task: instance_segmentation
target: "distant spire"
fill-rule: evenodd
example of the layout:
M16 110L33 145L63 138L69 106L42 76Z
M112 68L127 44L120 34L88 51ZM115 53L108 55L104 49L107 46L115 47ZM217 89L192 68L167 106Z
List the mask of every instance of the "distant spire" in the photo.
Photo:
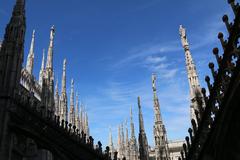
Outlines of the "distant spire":
M88 119L88 115L85 111L85 120L86 132L86 136L89 137L90 135L89 123Z
M130 107L130 113L131 127L131 138L135 137L135 132L133 120L132 109L132 107Z
M160 107L158 98L157 94L156 83L156 74L152 74L152 86L154 98L154 107L155 119L155 123L161 122L162 124L162 119L160 111Z
M62 94L65 94L66 96L66 64L67 62L65 58L63 62L63 67L62 80Z
M187 39L186 30L182 25L180 25L179 30L179 32L183 48L184 48L186 65L187 72L190 89L190 97L191 101L190 110L190 118L191 120L194 119L196 123L198 118L197 118L195 113L198 112L198 113L202 112L203 108L205 108L205 104L201 90L201 89L197 72L196 67L191 54L188 41ZM201 104L198 103L200 102Z
M169 153L167 137L165 127L163 123L160 110L160 106L159 101L157 95L156 83L157 77L156 79L156 74L153 74L152 77L152 84L154 99L153 97L154 105L155 120L154 123L154 132L155 148L155 152L156 160L169 159Z
M39 74L39 83L42 87L43 78L44 74L44 69L45 65L44 67L45 63L44 65L45 61L45 49L43 49L43 53L42 58L41 68Z
M112 160L114 156L114 147L113 143L112 132L111 127L109 127L109 145L111 157Z
M123 142L121 142L123 154L125 154L125 141L124 136L125 138L124 131L123 122L121 125L121 141Z
M55 102L55 113L58 117L59 115L59 109L60 111L59 106L59 97L58 84L58 79L56 80L55 91L55 98L54 96Z
M127 119L125 123L125 127L126 133L125 132L126 137L125 135L126 139L125 137L126 140L125 141L126 146L127 146L129 142L128 132L128 128Z
M130 147L130 155L129 159L132 160L138 160L138 148L136 139L135 134L134 124L133 119L132 111L132 107L130 108L130 112L131 128L131 135L129 147Z
M35 35L35 30L33 30L31 43L29 52L27 60L26 70L32 75L33 68L34 62L34 49Z
M140 97L138 97L138 102L139 116L139 132L145 132L143 118L141 106Z
M149 156L148 145L147 137L145 132L144 125L143 117L141 107L140 97L138 97L138 101L139 117L139 146L140 160L149 160Z
M122 143L121 131L121 127L119 124L118 129L118 158L121 159L123 158Z
M48 72L51 72L53 68L53 46L54 40L55 30L54 26L51 27L50 38L50 42L48 50L48 54L47 59L46 69L50 71Z
M74 81L72 78L71 83L71 88L70 103L70 109L69 122L73 125L75 125L75 116L74 101Z
M83 116L84 118L83 111L83 105L81 102L80 113L80 127L81 131L85 132L84 125L84 121L83 123L84 119Z
M61 99L60 97L61 104L60 102L61 106L60 107L61 113L60 118L61 116L61 120L64 120L62 119L67 120L68 118L68 111L67 100L66 85L66 60L65 58L63 62L63 66L62 81L62 82Z
M125 141L125 154L126 160L131 160L129 159L130 157L130 152L129 148L130 150L129 143L128 131L128 127L127 120L125 122L125 129L126 131L125 136L126 134L125 138L126 136Z
M76 92L76 105L75 109L76 107L75 118L75 124L78 129L80 129L80 122L79 109L79 105L78 92Z

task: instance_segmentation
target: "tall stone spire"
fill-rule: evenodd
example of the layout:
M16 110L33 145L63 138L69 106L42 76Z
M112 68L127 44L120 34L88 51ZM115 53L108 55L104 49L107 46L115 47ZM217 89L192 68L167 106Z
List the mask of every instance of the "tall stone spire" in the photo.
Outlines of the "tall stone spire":
M12 159L11 154L9 154L12 149L12 137L10 132L9 134L9 128L8 124L10 123L10 116L8 111L11 104L9 100L16 95L20 85L21 72L24 54L24 41L26 28L25 13L25 0L17 0L13 10L11 19L6 28L3 42L2 43L0 51L0 97L10 97L5 99L4 98L0 98L0 139L0 159Z
M191 101L190 108L190 117L191 121L193 118L197 123L197 119L201 117L196 118L196 113L201 115L201 111L205 108L205 104L202 93L201 94L201 89L198 76L196 69L196 67L191 54L189 46L188 39L187 41L186 29L181 26L183 25L180 25L179 32L181 39L182 44L185 54L186 67L187 71L188 78L190 89L190 97Z
M155 117L154 126L154 130L155 148L155 152L156 160L169 160L169 152L167 138L165 127L162 120L161 115L159 101L157 96L156 81L156 76L154 73L152 76L152 84L154 99L153 97L154 105L154 111Z
M82 133L82 131L85 132L84 125L83 120L84 122L84 118L82 117L84 117L83 112L83 105L81 102L80 113L80 129Z
M75 125L80 131L80 121L79 108L79 103L78 92L76 92L76 105L75 109L76 107L75 118Z
M55 112L54 97L54 75L52 62L53 58L53 53L52 55L53 47L53 38L55 31L53 27L51 28L50 37L50 43L48 53L46 68L44 72L43 82L42 89L41 101L46 108L46 114L48 109L49 110Z
M130 160L129 157L130 159L130 154L129 147L130 149L129 144L128 130L128 128L127 119L125 123L125 129L126 131L125 136L126 134L125 138L126 136L125 141L125 156L126 160Z
M44 70L45 64L45 49L43 49L43 53L41 67L39 74L39 82L40 86L42 86L44 74L44 72L45 68Z
M50 71L48 72L52 72L53 70L53 46L54 40L55 30L54 26L51 27L50 38L50 42L48 50L48 54L47 58L46 69Z
M71 83L71 88L70 103L70 108L69 119L69 123L72 123L70 124L75 125L75 115L74 100L74 81L72 78Z
M109 131L109 146L111 157L112 160L114 157L114 151L115 153L114 148L112 135L112 131L110 126Z
M0 89L2 94L12 95L14 92L14 90L18 88L20 81L22 67L24 52L24 42L26 26L25 17L25 0L17 0L13 10L11 19L6 28L4 38L0 52Z
M59 110L60 112L59 106L60 108L59 103L59 96L58 83L58 79L56 80L55 91L55 98L54 96L55 102L55 113L58 117L60 115Z
M139 117L139 139L138 137L139 143L139 152L140 160L149 160L149 158L148 143L147 138L144 127L144 123L143 118L141 106L140 97L138 97L138 101Z
M27 60L26 69L28 72L29 73L32 75L33 68L34 62L34 49L35 35L35 30L33 30L31 43L29 52Z
M90 134L89 123L88 119L88 115L85 111L85 123L86 133L85 131L87 138L89 138Z
M124 129L123 122L121 125L121 141L122 149L124 157L125 157L125 140Z
M123 158L123 154L122 145L122 139L121 134L122 136L121 131L121 127L119 124L118 129L118 158L121 159Z
M137 143L135 135L134 123L133 122L132 107L130 109L130 115L131 125L130 123L131 127L131 131L130 146L130 155L129 159L132 160L138 160L138 150Z
M68 111L67 100L66 85L66 59L64 59L63 64L62 82L62 87L60 100L61 112L60 116L61 120L68 120Z

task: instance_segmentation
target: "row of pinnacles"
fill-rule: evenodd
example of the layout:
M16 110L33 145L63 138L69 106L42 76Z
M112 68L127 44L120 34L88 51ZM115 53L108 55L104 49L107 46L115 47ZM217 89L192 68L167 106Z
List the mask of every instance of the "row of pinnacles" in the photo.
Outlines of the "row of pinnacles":
M45 52L43 49L43 54L41 68L39 74L39 80L37 81L33 74L34 60L34 54L35 34L35 30L33 31L31 43L29 53L27 58L26 67L22 69L21 74L21 79L20 83L29 91L33 93L36 98L41 101L42 105L47 107L46 109L52 111L56 116L60 116L60 120L66 120L74 126L75 126L82 131L89 137L88 116L82 104L80 109L78 93L76 93L76 99L75 101L74 84L73 78L71 82L70 105L70 109L68 109L68 101L66 89L66 59L64 59L63 65L62 82L62 86L61 95L59 95L58 84L58 80L56 80L55 90L53 86L54 84L54 78L53 59L54 39L55 29L53 25L50 34L50 41L46 63L45 67Z
M22 68L24 53L24 45L26 25L25 10L25 0L16 0L16 4L14 8L10 22L7 26L3 41L0 50L0 138L0 159L21 159L26 157L35 159L39 154L37 150L39 142L41 147L45 147L59 154L55 155L47 151L43 153L46 160L54 159L55 156L70 157L67 159L88 159L111 160L110 150L108 146L104 152L100 140L95 147L94 140L89 134L88 117L82 106L81 112L79 114L79 105L78 96L76 93L76 105L74 101L75 96L74 91L74 81L71 82L70 111L68 115L66 84L66 59L63 64L62 89L62 94L59 96L57 83L54 91L54 80L53 55L55 28L51 27L50 37L50 41L46 63L46 67L44 64L45 61L43 56L42 64L39 76L39 82L33 77L34 55L35 33L34 30L27 61L26 68ZM48 143L57 138L64 139L64 144L60 141L55 141L54 147L50 147ZM117 151L114 154L112 159L117 159ZM55 150L60 147L61 152ZM27 138L28 134L33 136ZM44 136L45 140L41 140ZM24 133L23 135L18 133ZM68 148L69 146L74 148Z
M114 148L112 137L111 128L110 130L109 139L109 143L110 153L114 153L117 149L118 153L118 159L135 160L150 160L149 153L150 152L147 137L145 132L143 115L142 113L142 109L140 97L138 97L137 100L138 108L139 128L138 141L135 135L135 129L134 125L133 118L132 108L130 108L130 128L131 128L130 132L131 134L129 139L128 134L128 128L127 121L123 124L119 125L118 130L118 147ZM153 102L154 114L154 121L153 130L155 145L154 152L155 150L154 157L150 157L158 160L166 160L170 159L168 143L166 130L162 119L160 108L160 106L157 94L156 81L157 79L156 74L153 74L152 77Z

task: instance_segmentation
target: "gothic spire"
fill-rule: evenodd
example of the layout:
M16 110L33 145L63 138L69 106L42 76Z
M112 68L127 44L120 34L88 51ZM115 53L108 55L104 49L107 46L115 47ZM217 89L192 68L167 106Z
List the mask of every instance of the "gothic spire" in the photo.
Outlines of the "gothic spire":
M27 60L26 69L28 72L29 73L32 75L33 68L34 62L34 49L35 35L35 30L33 30L31 43L29 52Z
M80 122L79 109L79 105L78 92L76 92L76 105L75 109L76 107L75 118L75 124L78 129L80 129Z
M56 80L55 91L55 98L54 96L55 102L55 113L58 117L59 113L59 97L58 84L58 79Z
M127 121L126 119L125 125L125 129L126 131L125 136L126 134L125 138L126 136L125 141L125 154L126 160L131 160L129 159L130 155L129 148L129 143L128 130L128 126Z
M140 97L138 97L138 101L139 117L139 146L140 160L149 160L148 144L147 137L145 132L143 118L141 106Z
M130 108L130 112L131 128L131 135L129 147L130 147L130 152L129 150L130 154L129 159L132 160L138 160L138 150L137 143L135 135L134 123L133 122L132 107Z
M123 154L125 155L125 141L124 136L125 138L124 131L123 122L121 125L121 142Z
M66 95L66 64L67 62L65 58L63 62L63 67L62 80L62 96L63 94Z
M39 83L41 87L42 85L44 73L45 61L45 49L43 49L43 53L42 58L41 68L39 74Z
M80 127L81 131L85 131L84 128L84 123L83 122L84 120L83 115L84 117L83 112L83 105L81 102L80 113Z
M135 132L133 120L132 109L132 107L130 107L130 113L131 127L131 138L135 138Z
M167 142L168 144L167 140L165 127L162 120L161 115L159 101L157 95L156 81L157 79L156 74L153 74L152 77L152 84L154 99L153 97L154 105L155 120L154 125L154 130L155 148L155 152L156 160L169 159L169 152Z
M90 135L89 123L88 119L88 115L85 111L85 122L86 132L86 136L89 137Z
M54 40L55 30L54 26L51 27L50 36L50 42L48 50L48 54L47 58L46 69L50 71L48 72L52 72L53 68L53 46Z
M202 93L201 94L201 89L197 72L196 67L191 54L189 44L187 39L186 30L181 24L179 28L179 32L181 39L182 45L184 49L185 55L186 66L188 78L190 89L190 97L191 101L190 110L190 116L191 120L194 119L196 123L197 121L196 113L201 113L203 109L204 107L205 109L205 104Z
M138 102L139 116L139 132L145 132L143 118L141 106L140 97L138 97Z
M62 82L61 97L60 102L61 106L60 104L61 110L60 108L61 112L61 115L60 116L62 121L63 119L66 120L68 119L68 111L67 100L66 85L66 59L64 59L63 64Z
M75 125L75 116L74 101L74 81L72 78L71 83L71 88L70 103L70 111L69 122L73 125Z
M121 131L121 127L119 124L118 129L118 158L121 159L123 158L122 143Z
M194 95L194 91L196 87L200 87L198 75L197 73L195 64L192 58L191 51L190 53L189 45L186 34L186 29L181 26L183 25L180 25L179 31L181 38L182 45L184 49L185 53L186 66L187 70L188 78L189 79L190 91L191 97L195 96Z
M25 0L17 0L13 10L11 19L6 28L5 33L0 52L0 89L2 93L14 94L13 93L15 87L16 89L19 85L21 74L22 65L24 54L24 42L26 26L25 17Z
M154 98L153 97L154 103L154 109L155 119L155 123L157 123L162 122L162 118L161 115L159 102L157 94L156 81L156 74L152 74L152 86Z
M109 131L109 145L111 157L113 160L114 152L114 145L113 144L112 131L110 126Z

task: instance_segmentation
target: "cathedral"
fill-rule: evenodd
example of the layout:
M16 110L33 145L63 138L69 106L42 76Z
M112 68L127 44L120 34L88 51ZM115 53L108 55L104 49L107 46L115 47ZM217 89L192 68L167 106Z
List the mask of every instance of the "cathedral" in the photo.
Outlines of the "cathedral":
M177 160L181 155L182 146L185 142L184 140L172 141L167 140L167 132L165 126L163 122L161 113L159 100L157 94L157 90L156 86L157 78L156 74L152 74L152 80L153 102L154 118L153 133L155 145L152 149L148 144L148 142L144 127L143 116L141 106L140 97L138 97L138 106L139 112L138 116L139 120L139 131L138 144L136 141L133 121L132 120L132 108L130 112L131 126L131 137L132 138L128 139L128 129L126 124L126 133L125 131L126 138L124 138L124 132L123 125L119 125L118 136L118 148L117 148L119 159L125 158L128 160L147 160L151 159L162 160ZM189 121L194 120L199 121L201 115L205 107L204 99L202 94L196 67L191 54L189 45L186 34L186 30L181 24L179 28L180 39L184 50L186 67L187 74L187 78L189 83L190 93L190 105L189 109L190 117ZM109 144L111 144L111 152L114 153L114 148L112 138L110 138Z
M33 71L35 59L35 46L37 37L37 31L33 30L29 51L27 57L26 66L23 66L24 48L26 27L25 4L26 0L16 0L11 19L6 28L3 40L0 44L0 160L7 160L118 160L217 160L221 159L225 160L229 159L236 160L240 157L239 146L239 133L240 127L239 123L240 65L239 52L240 22L240 5L233 0L228 1L234 11L235 19L233 23L229 23L228 16L224 14L223 19L229 34L228 40L224 40L223 33L219 33L218 37L221 43L224 53L220 56L218 47L212 50L219 68L214 67L214 63L210 62L209 65L213 78L213 83L211 84L210 77L206 76L205 80L207 83L209 94L208 96L205 89L201 87L196 66L193 59L187 37L186 30L181 24L179 28L180 39L185 57L187 77L189 84L189 100L190 104L189 109L189 120L192 125L188 130L189 136L186 136L184 140L174 141L169 140L167 134L163 119L164 115L161 112L161 99L158 98L157 78L157 74L152 74L152 85L153 117L154 121L152 130L154 143L153 147L149 146L148 140L145 130L142 109L141 97L137 97L138 114L133 113L132 107L130 107L130 128L128 128L128 121L119 125L118 129L117 146L114 146L112 132L110 127L109 140L109 146L104 150L100 141L94 144L94 139L90 134L88 115L86 108L80 101L79 95L74 86L75 82L73 78L71 79L70 90L70 95L67 94L67 60L63 59L62 69L61 90L59 84L53 65L54 54L55 26L50 27L50 34L48 50L45 59L45 51L43 48L42 61L38 77L38 79L33 75ZM136 137L135 125L132 118L137 114L139 126L138 137Z

